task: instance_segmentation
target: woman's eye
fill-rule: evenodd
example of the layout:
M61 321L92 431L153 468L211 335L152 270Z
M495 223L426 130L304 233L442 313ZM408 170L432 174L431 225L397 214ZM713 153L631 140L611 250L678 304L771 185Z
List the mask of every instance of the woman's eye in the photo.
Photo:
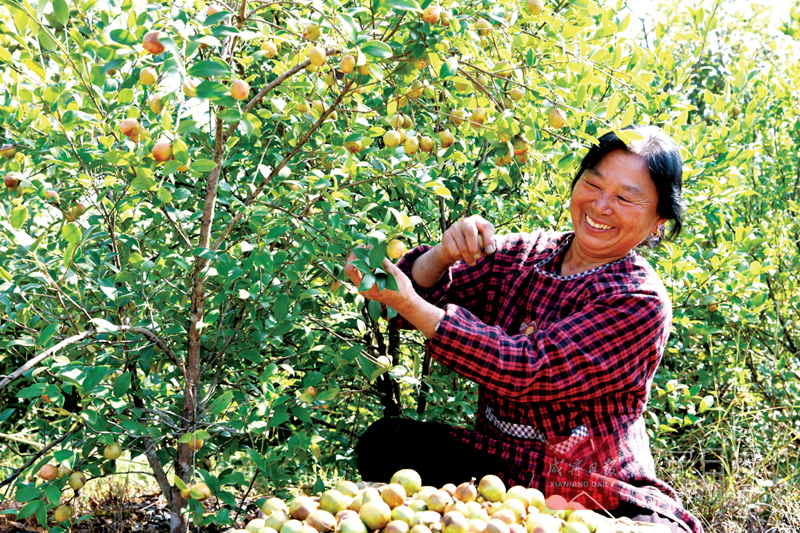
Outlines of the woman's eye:
M623 202L629 203L629 200L621 196L618 196L618 199Z
M599 189L599 187L593 183L587 181L586 184L596 189Z

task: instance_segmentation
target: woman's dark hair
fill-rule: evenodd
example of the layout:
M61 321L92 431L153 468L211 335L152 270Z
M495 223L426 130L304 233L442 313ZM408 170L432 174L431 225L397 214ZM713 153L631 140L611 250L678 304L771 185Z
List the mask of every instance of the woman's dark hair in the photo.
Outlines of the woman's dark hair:
M606 155L615 150L621 149L639 156L646 161L650 176L656 187L658 194L657 212L661 217L674 221L673 227L668 236L670 240L675 239L682 231L684 210L682 199L682 161L679 149L675 142L656 126L627 127L644 137L639 140L632 141L627 145L612 131L601 136L597 145L593 145L583 159L571 185L572 190L585 170L595 168ZM651 247L657 245L663 237L664 231L663 226L658 236L654 238L649 238L642 244Z

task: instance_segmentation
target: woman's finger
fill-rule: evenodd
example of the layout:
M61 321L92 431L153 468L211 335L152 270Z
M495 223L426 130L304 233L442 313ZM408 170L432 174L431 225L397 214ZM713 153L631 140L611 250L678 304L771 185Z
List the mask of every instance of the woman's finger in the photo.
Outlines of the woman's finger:
M476 223L479 231L483 238L483 251L488 254L494 253L496 249L496 245L494 241L495 234L494 227L491 223L482 218Z

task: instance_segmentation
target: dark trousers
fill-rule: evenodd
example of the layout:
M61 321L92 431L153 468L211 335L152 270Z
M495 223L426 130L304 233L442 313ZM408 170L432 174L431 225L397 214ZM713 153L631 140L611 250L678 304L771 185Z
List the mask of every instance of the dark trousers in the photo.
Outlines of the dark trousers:
M388 483L392 475L400 469L411 468L419 473L424 485L440 487L447 483L459 484L474 478L479 481L484 475L501 472L508 467L454 437L446 426L442 424L395 418L384 418L373 423L361 436L355 448L358 469L363 481ZM666 525L674 533L685 533L685 529L677 522L651 511L626 502L621 502L617 509L609 511L615 517L627 516L633 520Z

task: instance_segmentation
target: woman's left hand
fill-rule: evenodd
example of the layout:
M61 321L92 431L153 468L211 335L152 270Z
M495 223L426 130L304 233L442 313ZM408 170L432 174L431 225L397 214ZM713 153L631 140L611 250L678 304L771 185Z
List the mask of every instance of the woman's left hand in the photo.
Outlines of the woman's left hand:
M361 291L360 294L366 298L377 301L393 308L399 313L403 315L406 310L414 306L420 298L414 289L410 280L407 276L388 259L384 260L381 268L389 274L394 276L398 286L398 291L386 289L382 290L375 284L367 291ZM355 255L352 251L345 267L345 273L357 289L360 286L363 276L361 272L351 263L357 259Z

